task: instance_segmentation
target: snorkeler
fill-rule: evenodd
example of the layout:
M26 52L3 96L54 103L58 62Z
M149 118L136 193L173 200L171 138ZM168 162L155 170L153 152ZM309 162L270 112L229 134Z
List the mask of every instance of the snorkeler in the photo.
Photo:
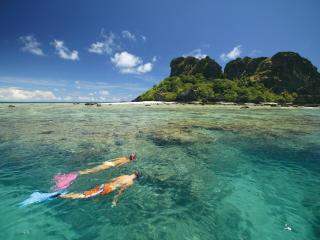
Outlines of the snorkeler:
M111 180L112 181L100 185L95 188L85 191L81 193L71 193L63 194L59 195L60 198L69 199L84 199L94 197L100 195L106 195L116 190L116 189L120 189L119 190L117 194L114 198L112 203L112 207L115 207L120 196L123 192L126 189L134 184L134 180L141 179L142 175L140 171L135 171L133 174L129 175L123 175L115 178Z
M83 170L77 172L73 172L65 174L60 175L56 175L53 179L55 182L55 186L51 189L56 190L61 190L65 189L72 184L73 181L79 176L95 173L111 168L111 167L120 166L135 160L137 159L136 153L132 153L127 157L121 157L103 162L103 163L95 167Z

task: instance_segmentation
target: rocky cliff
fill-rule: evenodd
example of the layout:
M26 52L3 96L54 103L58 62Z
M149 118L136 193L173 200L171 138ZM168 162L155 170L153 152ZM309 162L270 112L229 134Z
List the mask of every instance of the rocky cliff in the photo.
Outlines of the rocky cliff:
M194 57L179 57L172 60L170 64L171 70L170 78L171 77L181 75L190 75L201 74L205 77L209 79L216 79L221 78L223 74L221 66L212 59L208 56L202 59L198 59Z
M137 98L135 101L150 100L175 101L182 101L187 102L196 100L209 102L220 101L252 102L271 101L285 102L292 101L299 103L320 103L320 74L317 69L308 59L301 57L298 53L290 52L280 52L271 57L249 58L251 57L238 58L227 63L223 72L219 64L209 57L199 59L192 57L181 57L173 59L170 64L171 69L171 73L169 78L163 80L159 84Z
M298 54L293 52L280 52L269 58L252 58L246 57L242 59L239 58L228 63L225 68L225 76L230 79L237 79L248 78L253 80L260 81L268 88L272 89L276 93L280 93L285 91L290 92L296 92L297 94L308 95L320 94L320 75L317 70L308 59L302 57Z

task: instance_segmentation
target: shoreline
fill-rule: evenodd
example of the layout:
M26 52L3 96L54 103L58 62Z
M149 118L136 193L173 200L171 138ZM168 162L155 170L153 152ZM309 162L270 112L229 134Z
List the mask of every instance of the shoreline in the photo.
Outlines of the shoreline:
M15 105L24 104L62 104L79 105L84 106L84 105L101 107L102 106L124 106L128 105L137 106L144 106L148 107L149 106L170 105L174 105L205 106L230 107L238 107L241 109L253 109L257 108L272 109L276 108L287 109L299 109L303 108L312 109L320 109L320 104L311 104L301 105L293 104L281 105L276 103L268 102L258 104L252 103L245 103L223 102L211 103L191 102L187 103L181 102L176 102L154 101L142 101L138 102L0 102L0 105L9 105L6 107L15 107Z
M235 107L239 107L243 109L258 108L280 108L287 109L306 108L320 108L320 104L310 104L302 105L292 104L282 105L277 103L271 102L267 102L258 104L254 103L245 103L223 102L212 103L190 102L176 102L154 101L141 101L139 102L126 102L104 103L99 103L97 104L104 105L141 105L147 106L164 105L187 105L208 106Z

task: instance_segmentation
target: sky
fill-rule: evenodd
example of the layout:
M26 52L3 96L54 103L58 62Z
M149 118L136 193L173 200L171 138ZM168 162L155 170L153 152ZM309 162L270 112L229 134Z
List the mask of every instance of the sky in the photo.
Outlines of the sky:
M225 0L221 1L209 0L163 0L159 1L147 0L90 0L56 0L52 1L34 0L25 1L11 0L0 0L0 101L91 101L114 102L132 100L170 74L170 62L173 58L181 56L194 56L200 59L208 55L224 67L227 62L238 57L248 56L253 57L265 56L269 57L280 51L294 51L309 59L316 67L320 68L320 0Z

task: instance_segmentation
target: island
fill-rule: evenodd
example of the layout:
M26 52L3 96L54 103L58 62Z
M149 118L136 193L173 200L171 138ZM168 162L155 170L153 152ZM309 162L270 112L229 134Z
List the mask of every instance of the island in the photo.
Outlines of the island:
M320 74L315 66L307 59L294 52L279 52L271 57L267 57L249 58L251 57L238 58L227 63L224 69L213 59L208 56L204 58L200 59L191 56L185 57L179 57L172 60L170 64L171 70L170 76L161 81L161 82L133 100L134 102L145 101L192 102L211 103L223 102L246 103L255 103L272 102L282 104L320 104Z

